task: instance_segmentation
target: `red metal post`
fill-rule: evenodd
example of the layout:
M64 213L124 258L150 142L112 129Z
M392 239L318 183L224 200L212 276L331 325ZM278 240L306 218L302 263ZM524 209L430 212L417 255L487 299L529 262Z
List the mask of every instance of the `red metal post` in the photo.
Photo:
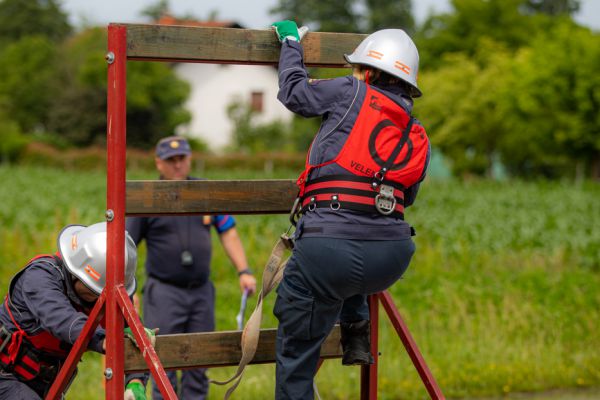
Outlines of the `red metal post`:
M104 314L105 298L105 293L103 292L96 302L80 335L74 344L64 364L61 368L57 376L45 398L47 400L59 400L66 389L72 378L72 376L82 355L86 350L89 342Z
M124 320L117 304L117 290L124 285L125 237L125 201L126 137L126 37L127 31L125 26L111 24L108 28L108 52L106 57L108 64L107 97L107 217L108 224L107 231L107 275L105 291L107 296L106 307L106 360L105 364L106 390L105 399L116 399L123 398L124 388Z
M374 360L374 364L370 365L361 366L361 400L377 400L377 389L378 361L379 352L378 351L378 323L379 319L378 300L377 295L369 295L368 299L370 318L370 332L371 350Z
M123 311L125 318L135 337L139 348L147 364L164 399L171 400L177 400L176 394L149 339L146 335L142 324L130 300L124 287L120 286L118 292L118 303Z
M407 327L399 313L395 305L391 296L387 290L378 294L380 300L400 338L405 348L420 376L431 398L435 400L444 400L445 398L440 388L434 378L418 348Z
M322 359L321 357L318 362L316 372L318 372L322 365L324 361L323 357Z

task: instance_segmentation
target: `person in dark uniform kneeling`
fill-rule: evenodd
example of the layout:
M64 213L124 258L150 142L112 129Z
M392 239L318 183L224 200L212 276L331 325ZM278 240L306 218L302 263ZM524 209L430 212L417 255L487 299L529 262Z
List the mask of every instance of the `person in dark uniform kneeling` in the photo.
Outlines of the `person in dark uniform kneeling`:
M51 386L70 349L81 333L94 306L106 283L106 223L98 223L90 226L70 225L64 228L58 236L58 253L36 256L12 278L7 295L0 310L0 400L35 400L43 398ZM130 236L126 234L125 288L130 296L134 294L136 287L135 273L137 257L136 247ZM145 385L148 374L131 374L126 377L125 398L132 400L145 400ZM89 341L87 350L105 353L105 330L99 326ZM154 332L147 329L146 333L153 339Z

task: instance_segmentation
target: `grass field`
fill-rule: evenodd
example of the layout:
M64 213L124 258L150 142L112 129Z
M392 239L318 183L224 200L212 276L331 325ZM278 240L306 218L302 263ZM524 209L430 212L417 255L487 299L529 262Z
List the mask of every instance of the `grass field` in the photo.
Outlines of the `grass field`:
M495 396L513 392L600 386L600 203L600 185L591 183L575 186L567 182L543 182L433 181L424 183L416 205L407 211L407 218L416 228L417 253L407 273L390 291L434 375L447 397ZM103 219L105 204L105 175L101 172L78 172L38 168L21 168L0 166L0 205L0 293L4 294L10 278L33 254L55 251L55 235L67 223L89 224ZM381 318L380 399L424 399L427 394L393 330L382 314ZM287 216L238 216L238 227L251 263L257 271L262 267L277 236L286 228ZM217 326L219 330L233 330L240 297L236 276L221 248L216 243L212 275L217 287ZM339 360L326 361L316 378L323 399L357 399L360 376L358 368L341 367ZM100 356L89 354L80 365L78 377L69 394L68 399L103 399ZM274 366L251 366L234 398L247 399L268 399L273 397ZM245 170L219 174L208 171L205 175L213 179L274 177L294 179L296 172L280 171L265 177ZM274 297L266 301L264 327L275 327L275 320L271 313ZM210 376L221 380L231 374L233 368L211 370ZM211 387L211 399L223 398L224 388ZM129 179L154 178L154 173L132 173ZM142 245L138 276L143 282L142 262L145 252Z

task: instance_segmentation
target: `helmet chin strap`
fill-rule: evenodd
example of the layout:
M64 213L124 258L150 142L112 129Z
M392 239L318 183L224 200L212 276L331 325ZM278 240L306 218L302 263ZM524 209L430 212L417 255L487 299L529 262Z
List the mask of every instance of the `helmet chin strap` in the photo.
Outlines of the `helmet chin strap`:
M368 84L369 84L369 72L368 68L365 72L365 83Z
M63 263L60 264L61 268L65 277L65 283L67 290L67 296L70 300L76 304L81 305L82 300L77 295L74 286L73 276Z
M67 290L67 297L74 303L82 307L92 309L96 302L88 302L84 300L78 296L74 286L75 281L77 278L72 274L70 272L62 262L60 266L62 270L65 277L65 282Z

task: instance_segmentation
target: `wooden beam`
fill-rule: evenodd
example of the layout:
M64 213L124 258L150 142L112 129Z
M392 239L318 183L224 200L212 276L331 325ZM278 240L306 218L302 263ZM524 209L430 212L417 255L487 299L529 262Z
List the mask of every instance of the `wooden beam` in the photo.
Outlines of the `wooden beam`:
M194 27L159 25L119 24L127 26L127 57L131 60L143 60L245 64L274 65L278 63L281 46L273 31L269 29L262 30L223 28ZM362 34L344 33L309 32L302 41L305 54L305 65L310 66L333 67L341 68L347 64L342 55L351 53L366 36Z
M292 180L252 180L222 181L196 180L176 181L160 180L158 181L126 181L126 214L131 216L168 214L175 215L198 214L285 214L289 213L299 190Z
M238 365L241 355L240 343L241 339L241 331L223 331L217 332L165 335L156 336L155 350L165 369L180 369L200 367L206 368ZM276 329L262 329L256 354L251 364L271 363L275 361L275 347ZM129 372L149 370L140 352L129 340L125 342L125 371ZM342 356L339 325L336 325L329 336L321 347L321 358L338 358Z

